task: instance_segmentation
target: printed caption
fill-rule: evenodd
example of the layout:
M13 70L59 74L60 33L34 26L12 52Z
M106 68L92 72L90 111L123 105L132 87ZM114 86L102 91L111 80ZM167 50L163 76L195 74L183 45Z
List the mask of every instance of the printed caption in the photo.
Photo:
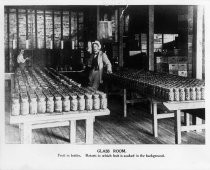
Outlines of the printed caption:
M158 158L162 158L166 157L165 154L161 153L133 153L129 152L125 149L98 149L93 153L73 153L63 154L59 153L58 152L57 157L62 158L153 158L151 159Z

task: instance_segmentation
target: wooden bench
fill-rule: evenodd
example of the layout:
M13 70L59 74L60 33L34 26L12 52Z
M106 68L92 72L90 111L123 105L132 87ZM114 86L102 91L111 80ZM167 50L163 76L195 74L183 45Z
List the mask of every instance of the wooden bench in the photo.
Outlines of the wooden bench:
M32 115L28 115L10 116L10 124L19 124L20 131L21 137L21 143L28 144L30 144L32 140L32 129L45 128L52 127L69 126L70 130L70 141L73 145L76 141L76 120L85 120L86 122L86 144L92 144L93 142L94 126L94 120L96 116L101 116L108 115L111 113L110 112L107 108L106 110L102 110L82 111L74 111L58 113L49 113Z

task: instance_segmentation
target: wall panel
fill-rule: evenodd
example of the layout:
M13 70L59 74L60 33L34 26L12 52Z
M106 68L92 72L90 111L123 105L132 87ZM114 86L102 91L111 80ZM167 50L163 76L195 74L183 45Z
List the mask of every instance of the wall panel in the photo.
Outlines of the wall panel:
M46 11L45 12L46 29L46 48L49 49L50 49L50 43L52 39L53 35L52 37L53 32L52 17L52 11L48 11L50 10Z
M59 64L57 63L53 63L54 59L53 60L54 53L58 60L63 60L58 57L69 57L71 54L72 42L74 42L73 50L77 49L79 45L82 49L84 46L84 14L82 10L76 12L66 8L65 9L59 8L48 8L43 9L42 7L34 6L23 7L19 6L15 7L5 6L4 27L4 33L5 61L5 65L7 70L9 66L10 58L9 53L16 62L17 53L19 49L26 49L26 44L28 44L28 50L26 51L27 55L31 55L32 60L31 60L33 64L45 65L47 60L47 65ZM64 50L61 50L61 39L65 40L64 41ZM50 50L45 49L51 49L52 42L54 43L53 46L54 49ZM13 50L13 42L15 46L15 50ZM7 23L10 25L7 28ZM8 11L8 17L6 12L6 11Z
M69 37L69 11L63 11L63 39L68 39Z
M29 9L28 12L28 37L29 45L29 49L34 49L35 47L35 10L33 10Z
M55 13L54 11L54 35L55 33L54 38L54 45L56 49L60 49L61 34L61 16L60 12L56 11Z
M16 13L16 9L10 9L9 12L10 12L9 15L10 22L9 23L9 29L10 27L9 36L9 46L11 50L12 48L12 41L15 40L16 40L15 43L16 48L17 46L17 26Z
M74 49L77 48L77 13L75 12L71 12L71 32L72 46Z
M44 47L44 11L42 10L37 10L37 48L39 49L43 49Z
M53 35L52 37L53 32L52 17L52 11L48 10L45 12L46 29L46 48L49 49L50 49L50 43L52 39Z
M19 32L19 36L18 41L20 50L21 49L25 49L26 47L26 10L24 9L19 9L18 12L18 20Z

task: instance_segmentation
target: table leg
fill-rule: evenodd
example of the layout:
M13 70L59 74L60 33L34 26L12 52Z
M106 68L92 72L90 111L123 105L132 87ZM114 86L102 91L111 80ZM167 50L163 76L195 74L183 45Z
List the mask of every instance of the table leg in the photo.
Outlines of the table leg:
M76 141L76 120L71 120L70 123L70 140L71 144L74 144Z
M153 105L151 100L150 103L150 114L153 114Z
M127 106L126 99L127 101L126 96L126 89L123 89L123 99L124 113L124 117L127 117Z
M196 125L201 125L202 123L202 119L198 117L196 117ZM198 132L202 132L202 130L200 128L199 130L195 130Z
M186 126L190 126L190 114L185 112L184 115L184 122ZM189 132L189 130L186 131Z
M203 118L202 120L202 124L205 124L205 120ZM205 129L202 129L202 132L205 132Z
M180 110L176 110L175 113L175 144L181 144L181 114Z
M92 118L87 118L86 121L86 144L93 144L93 133L94 129L93 124L94 117L90 117Z
M24 123L19 125L20 129L21 141L21 143L26 144L31 144L32 140L32 129L31 124L27 123Z
M153 118L153 133L154 137L158 137L158 129L157 114L157 103L151 101L152 102L152 106L151 110L152 108Z

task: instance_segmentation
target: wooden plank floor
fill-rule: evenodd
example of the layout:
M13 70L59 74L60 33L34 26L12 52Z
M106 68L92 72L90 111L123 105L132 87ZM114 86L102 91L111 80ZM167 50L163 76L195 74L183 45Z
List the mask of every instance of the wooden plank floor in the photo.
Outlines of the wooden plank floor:
M94 124L94 144L175 144L174 126L174 122L173 118L158 120L158 138L153 137L152 132L152 118L147 109L144 109L137 104L132 107L128 107L128 117L123 119L123 112L122 103L119 98L115 97L109 99L109 108L111 112L111 116L96 117L96 120ZM69 127L65 126L66 127L46 128L33 130L32 142L36 144L69 144ZM6 143L11 144L15 144L20 143L20 134L19 130L18 125L9 125L9 100L8 93L6 93L5 100L5 110L5 130L6 138L5 136ZM205 131L197 132L193 131L191 132L182 132L182 144L205 144ZM79 144L85 144L85 121L81 120L77 122L77 130L76 142Z

